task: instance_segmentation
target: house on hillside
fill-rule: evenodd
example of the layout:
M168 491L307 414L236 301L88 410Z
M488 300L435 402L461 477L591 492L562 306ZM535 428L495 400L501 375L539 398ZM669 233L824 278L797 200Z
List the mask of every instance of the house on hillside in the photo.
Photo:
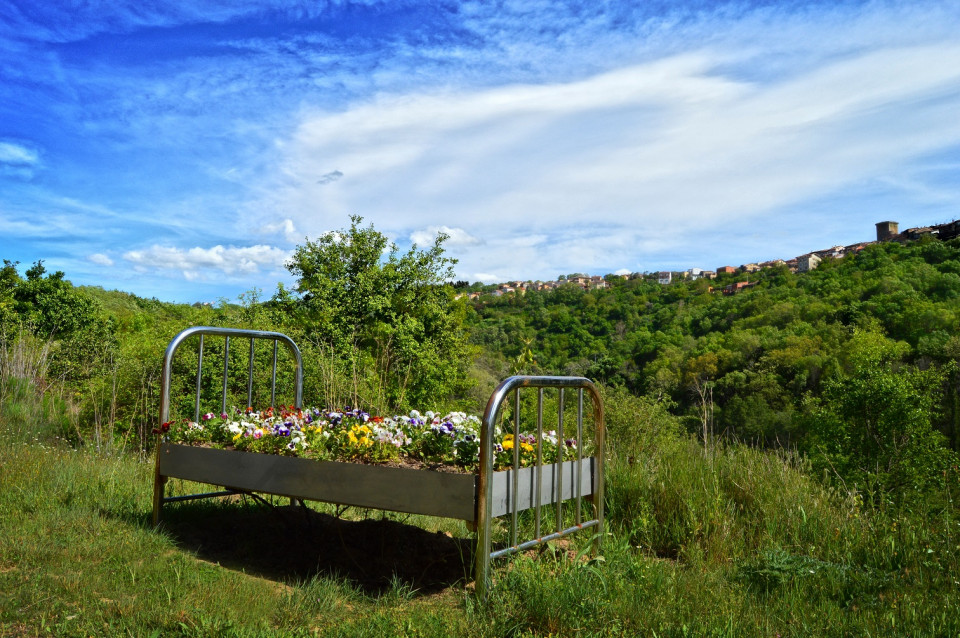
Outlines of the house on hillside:
M730 284L724 287L723 294L728 295L734 294L742 290L756 285L756 282L741 281Z
M827 249L815 251L811 254L818 256L821 260L828 258L840 259L846 254L846 247L837 245Z
M925 236L932 236L937 237L939 234L939 229L935 227L918 227L908 229L900 233L899 240L902 241L906 240L911 241L919 239Z
M797 272L808 272L816 268L820 263L822 261L820 257L814 253L809 254L797 257Z
M946 241L960 236L960 220L958 220L937 226L938 234L939 239Z
M607 288L608 285L605 279L601 276L597 275L598 276L591 276L589 285L591 289L602 289Z
M737 271L737 269L731 266L725 266L719 267L716 271L718 275L721 274L735 274Z
M662 271L658 273L658 282L662 285L669 285L672 281L672 271Z

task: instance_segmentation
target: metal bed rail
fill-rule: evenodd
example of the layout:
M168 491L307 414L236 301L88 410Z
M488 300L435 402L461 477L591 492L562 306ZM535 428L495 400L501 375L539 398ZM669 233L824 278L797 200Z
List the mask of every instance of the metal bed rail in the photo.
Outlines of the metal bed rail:
M224 337L221 407L221 413L225 412L230 378L230 339L249 339L249 351L247 371L247 407L251 406L253 400L255 345L257 340L273 341L270 394L270 407L274 407L276 399L276 382L278 362L278 346L282 343L293 357L295 367L294 392L295 408L302 409L303 377L303 361L299 348L291 338L279 332L204 326L194 326L186 329L177 334L168 345L164 354L161 379L160 425L170 421L170 401L172 372L174 356L182 345L191 337L199 336L194 405L194 421L200 420L201 385L204 354L204 336ZM230 490L165 498L163 490L168 478L160 474L159 457L156 463L154 494L153 524L158 525L161 509L164 503L229 495L237 492Z
M493 559L525 550L588 528L597 528L592 542L594 554L599 551L603 531L604 429L602 400L596 387L591 380L581 377L533 376L513 376L503 381L493 393L487 405L482 423L476 523L477 543L475 558L476 592L483 599L490 584L490 564ZM498 415L513 392L513 444L511 483L509 541L505 548L492 551L494 441ZM519 496L521 415L520 390L529 388L537 389L534 519L534 538L522 542L518 536L518 513L521 508ZM564 390L577 390L577 405L575 431L576 452L575 475L572 497L574 501L574 526L564 527L563 451L565 444L564 417ZM588 498L593 506L592 517L584 521L582 502L584 498L582 487L584 428L584 390L588 393L592 403L594 429L592 490ZM558 393L558 412L556 416L557 459L544 459L542 444L544 429L544 389L556 389ZM553 492L545 502L554 506L554 524L546 534L542 524L542 506L544 502L542 487L545 462L554 474Z

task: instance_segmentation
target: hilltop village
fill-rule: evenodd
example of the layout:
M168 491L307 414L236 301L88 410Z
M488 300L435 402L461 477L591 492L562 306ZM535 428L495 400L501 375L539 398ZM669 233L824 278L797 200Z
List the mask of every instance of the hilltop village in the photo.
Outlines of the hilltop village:
M608 288L611 282L619 279L656 278L661 285L668 285L678 280L716 279L718 275L757 272L766 268L785 266L792 272L807 272L814 269L825 259L839 259L849 254L854 254L875 243L888 241L907 242L930 236L946 241L960 236L960 220L955 220L944 224L912 228L899 232L899 223L894 221L884 221L876 223L876 239L845 246L838 245L825 249L810 252L788 260L778 259L762 262L744 264L738 267L726 265L719 267L714 271L697 268L691 268L685 271L664 271L652 273L609 274L601 276L576 273L550 281L512 281L486 286L481 290L459 293L457 297L468 296L472 301L489 295L496 297L511 294L525 294L528 290L549 291L565 285L575 285L587 290ZM720 290L725 294L734 294L755 284L755 282L742 281L729 284ZM466 287L462 281L458 288Z

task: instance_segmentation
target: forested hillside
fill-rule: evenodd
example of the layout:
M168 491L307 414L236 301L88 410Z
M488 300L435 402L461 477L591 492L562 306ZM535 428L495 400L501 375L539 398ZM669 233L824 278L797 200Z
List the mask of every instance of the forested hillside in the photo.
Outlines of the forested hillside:
M910 244L880 243L840 260L827 260L811 273L793 274L784 266L757 273L662 285L648 279L611 280L611 288L587 291L571 284L554 291L482 298L469 317L472 340L488 351L499 352L517 371L583 375L659 400L684 419L691 431L734 438L763 445L795 445L839 472L892 487L923 484L937 472L920 470L917 454L941 469L949 456L940 449L960 445L960 335L960 243L927 240ZM730 295L720 293L726 283L749 280L757 284Z
M759 445L799 448L822 470L886 490L929 489L960 444L960 244L929 239L910 244L882 243L840 260L827 260L811 273L793 274L784 266L752 274L662 285L645 278L611 280L609 288L587 291L571 284L552 291L454 301L441 237L431 249L381 258L388 242L358 218L343 232L350 246L329 240L301 247L291 267L299 282L296 291L282 289L266 300L258 290L213 307L169 304L124 293L73 287L62 273L48 273L40 261L20 274L16 265L5 261L0 289L0 315L7 347L21 334L45 345L42 376L65 386L61 434L73 441L101 439L105 430L146 447L156 410L160 357L169 339L187 325L205 324L282 330L294 336L306 353L307 399L317 403L352 403L383 411L435 403L479 410L490 389L504 375L516 373L583 374L612 389L643 397L682 419L688 430L708 442L720 437ZM754 284L733 295L720 292L726 283L749 280Z

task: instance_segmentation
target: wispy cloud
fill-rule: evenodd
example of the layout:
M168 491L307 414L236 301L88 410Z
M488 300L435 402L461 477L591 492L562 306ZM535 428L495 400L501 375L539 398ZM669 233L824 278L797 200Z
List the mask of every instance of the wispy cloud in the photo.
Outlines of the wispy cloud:
M410 241L421 246L431 245L440 233L448 238L444 241L444 245L450 248L454 248L464 246L472 246L484 243L482 239L472 236L468 232L461 228L453 228L443 225L439 226L431 226L423 230L413 232L410 236Z
M0 141L0 164L19 165L35 165L40 161L36 151L14 143Z
M39 154L36 150L14 142L0 140L0 176L7 176L22 179L29 179L33 177L41 164Z
M488 236L500 227L518 231L518 225L573 229L583 225L647 227L664 223L676 238L696 228L715 228L828 193L960 142L960 44L942 42L930 45L869 50L768 83L742 79L735 53L696 51L563 84L512 86L485 91L381 98L342 112L308 116L289 144L283 172L287 179L276 205L292 218L309 225L317 208L327 220L354 210L368 211L376 224L419 223L438 229L443 218L458 218L466 236ZM355 179L320 189L311 183L318 157L340 164ZM606 253L610 247L597 244L580 255Z
M338 170L333 171L322 175L317 181L317 185L324 185L329 184L338 180L343 177L343 173Z

